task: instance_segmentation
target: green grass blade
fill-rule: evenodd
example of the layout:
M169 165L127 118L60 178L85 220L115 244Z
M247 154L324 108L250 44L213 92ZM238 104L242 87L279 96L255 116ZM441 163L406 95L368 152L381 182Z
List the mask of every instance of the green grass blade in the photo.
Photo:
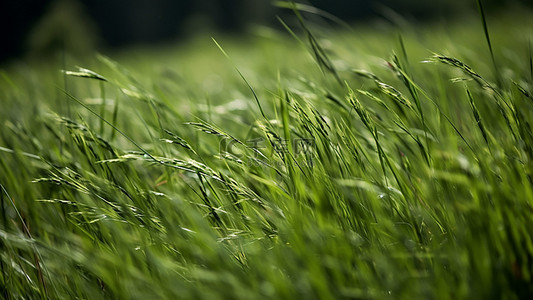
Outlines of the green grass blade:
M498 66L496 62L492 45L490 37L487 23L486 16L482 3L482 0L476 0L482 24L485 37L490 54L494 70L494 75L497 81L499 87L500 86L501 88L502 82L501 74L498 67Z

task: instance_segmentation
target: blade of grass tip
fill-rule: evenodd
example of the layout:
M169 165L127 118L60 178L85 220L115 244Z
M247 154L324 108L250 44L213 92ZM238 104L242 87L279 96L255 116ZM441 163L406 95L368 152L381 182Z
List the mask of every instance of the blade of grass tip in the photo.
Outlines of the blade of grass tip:
M294 4L299 11L310 13L317 15L329 20L351 31L353 30L350 25L334 15L313 6L300 3L296 3L285 1L275 1L274 6L279 8L292 9Z
M393 56L393 62L397 64L397 67L403 70L412 78L414 77L408 72L409 62L406 47L403 38L400 33L398 37L399 39L400 47L403 58L405 62L405 68L401 63L399 59L398 59L396 55ZM405 84L408 88L410 93L413 98L421 116L422 122L425 126L424 116L418 94L415 88L413 88L409 81L401 76Z
M497 81L497 85L501 87L502 81L501 75L498 68L495 58L491 41L488 29L486 17L483 7L482 2L482 0L476 0L477 2L478 9L481 19L485 36L490 53L493 66L494 67L495 77Z
M92 79L106 82L108 79L101 75L91 70L84 68L78 66L78 71L74 71L62 70L63 73L70 76L77 77Z
M260 112L262 116L265 120L268 120L264 112L257 95L255 91L251 85L242 73L236 66L234 62L232 61L230 57L216 40L215 38L212 38L213 41L222 53L232 64L234 68L246 84L252 93L255 100L259 108Z
M65 48L63 44L63 48L61 52L61 55L63 70L66 70L66 59ZM65 103L67 110L67 117L70 118L71 118L70 102L68 96L65 96ZM64 71L63 74L63 87L65 91L68 91L68 84L67 75Z
M25 152L20 152L22 155L30 158L40 160L41 158L40 156ZM13 150L8 148L2 147L0 145L0 151L3 151L9 153L13 153L11 154L17 153Z
M336 69L317 39L312 32L308 27L305 22L303 17L298 9L296 4L293 1L289 2L290 6L298 20L302 28L306 34L307 38L315 59L318 65L322 72L324 72L324 69L331 73L340 85L343 86L345 85L339 76Z
M117 94L115 101L111 123L115 125L117 124L118 113L119 107L119 97ZM114 129L111 133L111 136L110 141L114 140L114 139L116 135L116 131Z
M70 119L71 117L71 113L70 102L68 96L65 95L64 104L66 107L67 112L66 113L68 118ZM64 42L63 40L63 45L61 53L61 55L63 70L66 70L66 56L65 51ZM68 80L67 75L65 72L61 72L63 73L63 87L65 91L68 91ZM60 153L63 154L63 143L61 143L60 146ZM59 99L62 97L58 97L58 101L60 101ZM64 106L60 104L60 108Z
M16 213L20 221L23 228L24 232L29 238L32 242L32 247L34 252L35 260L35 267L37 270L39 281L41 285L42 289L43 299L49 299L49 295L47 289L46 283L44 279L43 270L41 269L41 265L47 274L49 278L51 278L49 270L47 269L42 256L33 241L35 241L30 231L28 226L17 207L14 200L13 200L4 186L0 182L0 188L2 189L2 193L5 194ZM53 280L51 280L52 285L55 291Z
M298 36L290 27L290 26L285 23L278 15L277 18L277 19L281 24L291 35L291 36L303 46L305 47L306 45Z
M100 111L100 115L103 117L101 118L105 118L105 114L106 98L105 90L104 81L101 81L100 84L100 94L102 103L101 104ZM100 126L99 133L102 137L103 136L104 130L104 124L103 119L100 119Z
M398 38L402 55L404 60L405 60L406 65L409 66L409 62L405 45L402 34L400 32L398 35Z

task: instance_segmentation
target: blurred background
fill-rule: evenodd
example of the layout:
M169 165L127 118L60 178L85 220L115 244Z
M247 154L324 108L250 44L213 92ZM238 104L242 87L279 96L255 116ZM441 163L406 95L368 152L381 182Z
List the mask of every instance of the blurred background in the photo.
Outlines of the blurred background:
M292 14L289 10L276 7L272 0L83 0L20 0L18 1L3 1L0 5L0 29L2 33L0 56L0 63L19 57L30 56L46 57L62 48L72 54L82 54L98 50L182 40L201 32L218 32L241 33L255 25L279 26L276 15L287 16ZM354 25L378 18L389 20L396 14L415 23L456 17L473 12L477 9L475 0L300 0L296 2L319 8ZM490 13L506 7L519 5L533 7L533 0L483 0L484 7Z

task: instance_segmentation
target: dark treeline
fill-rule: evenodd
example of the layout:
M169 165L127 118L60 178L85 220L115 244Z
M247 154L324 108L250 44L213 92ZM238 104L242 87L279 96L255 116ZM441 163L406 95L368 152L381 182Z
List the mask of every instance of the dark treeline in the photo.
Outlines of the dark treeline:
M276 9L269 0L90 0L21 0L17 1L3 1L0 5L0 28L4 31L0 57L1 61L32 48L53 48L65 42L69 35L74 38L72 47L83 47L90 40L98 39L100 44L112 47L143 43L150 43L193 34L199 30L212 29L224 31L240 31L250 24L265 24L276 25L275 15L289 13L285 10ZM362 22L371 18L382 16L384 11L393 11L412 19L426 19L451 16L476 7L474 0L301 0L296 2L312 5L350 22ZM512 3L522 3L531 6L531 0L483 0L488 10Z

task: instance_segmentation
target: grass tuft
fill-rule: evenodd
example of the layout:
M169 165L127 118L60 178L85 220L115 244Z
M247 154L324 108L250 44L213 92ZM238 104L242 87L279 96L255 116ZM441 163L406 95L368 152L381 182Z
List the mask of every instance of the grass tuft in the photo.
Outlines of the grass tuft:
M275 33L245 38L196 38L187 45L155 49L133 50L87 60L87 67L67 70L66 63L14 64L0 71L0 127L0 298L35 298L128 299L134 298L193 299L485 299L489 298L528 299L533 293L533 237L533 146L532 58L530 42L523 36L532 35L532 18L523 12L491 17L490 39L484 10L478 0L485 34L460 22L423 28L404 26L399 39L390 27L327 31L303 18L306 12L334 20L329 14L302 4L279 1L276 6L293 10L296 18L280 21L289 34ZM497 66L503 72L496 77L496 85L487 79ZM495 62L493 48L508 49ZM431 64L416 63L429 56ZM479 49L486 40L490 51Z

